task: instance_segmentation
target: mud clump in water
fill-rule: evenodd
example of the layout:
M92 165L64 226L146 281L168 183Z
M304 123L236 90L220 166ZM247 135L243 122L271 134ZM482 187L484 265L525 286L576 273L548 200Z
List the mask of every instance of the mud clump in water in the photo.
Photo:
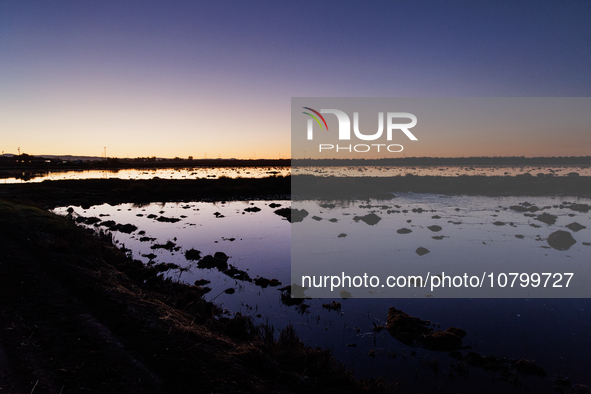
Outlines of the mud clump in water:
M161 216L156 219L159 222L175 223L180 221L182 219L176 218L170 218L162 216Z
M186 260L190 260L195 261L200 259L201 257L201 252L198 250L191 248L193 249L190 249L185 252L185 256Z
M431 252L427 249L423 247L420 247L416 249L415 253L421 256L425 255Z
M373 213L371 213L364 216L356 216L352 219L356 222L362 221L369 225L376 225L381 219L380 217Z
M228 269L228 263L227 265L228 256L221 252L216 252L214 256L207 255L200 260L196 265L200 268L216 268L221 271L224 271Z
M587 227L576 222L575 222L568 224L566 227L569 229L574 232L577 232L586 228L588 228Z
M549 235L547 241L550 246L555 249L563 251L568 249L577 242L568 231L559 230L554 232Z
M176 246L177 245L173 242L169 240L166 244L153 244L151 247L151 249L155 250L156 249L164 249L170 251L176 251L180 250L180 247Z
M307 217L309 213L306 210L302 209L281 208L273 212L276 214L285 218L291 223L299 222L303 221L305 217Z
M551 225L555 224L557 217L557 216L546 213L544 213L537 216L536 216L535 220L536 220L540 221L549 225Z

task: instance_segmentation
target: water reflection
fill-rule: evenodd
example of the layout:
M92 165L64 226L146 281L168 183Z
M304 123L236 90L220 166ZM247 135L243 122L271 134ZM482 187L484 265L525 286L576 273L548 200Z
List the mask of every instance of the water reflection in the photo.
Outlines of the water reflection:
M196 179L207 178L214 179L222 177L237 178L259 178L271 176L286 176L290 175L291 171L290 167L188 167L190 168L166 169L130 169L108 170L89 170L67 171L49 171L42 173L37 173L23 172L21 176L2 179L2 183L41 182L47 180L71 180L94 179L117 179L138 180L153 179L157 178L164 179Z
M586 165L580 166L530 166L526 165L518 166L505 166L501 165L489 166L407 166L336 166L332 167L326 166L317 167L297 166L293 166L293 174L304 175L351 177L357 177L361 176L372 177L385 177L410 175L421 176L511 176L527 174L534 176L539 176L539 174L554 176L591 176L591 166Z
M231 312L240 312L260 322L267 321L277 327L293 324L301 338L308 344L332 349L336 357L353 367L358 376L380 376L413 381L418 374L422 377L415 383L426 390L449 377L428 367L425 361L436 360L444 372L454 360L445 353L404 346L385 331L374 332L375 325L385 325L388 308L392 306L444 327L456 326L468 331L464 341L473 351L518 359L524 357L532 359L551 373L567 375L574 381L588 384L591 368L588 362L591 346L587 338L591 328L591 300L584 299L440 299L436 297L417 299L308 299L295 305L287 305L280 289L290 283L291 239L292 228L309 222L316 230L307 242L308 251L313 254L321 245L348 246L350 251L369 234L389 238L376 241L375 248L386 246L395 252L400 265L428 267L450 264L466 269L481 263L498 270L511 270L510 262L515 258L525 258L548 266L588 265L591 220L588 213L560 207L565 202L575 201L564 197L527 197L529 206L548 207L543 211L556 217L555 223L547 224L509 207L524 206L525 199L517 197L455 197L432 195L402 194L392 201L305 202L310 214L300 223L291 224L274 211L291 205L291 201L254 201L169 203L100 205L85 210L80 207L61 207L54 211L65 216L70 208L73 218L94 218L86 226L104 230L116 224L138 227L129 233L113 231L116 242L132 250L133 256L149 264L174 263L183 269L164 271L166 275L190 284L199 283L212 289L206 296ZM548 247L546 237L554 230L567 228L572 221L586 227L572 233L578 242L565 253ZM199 251L201 256L223 253L227 258L228 268L199 268L198 261L187 259L187 251ZM375 227L354 219L371 213L382 218ZM340 310L330 310L321 306L334 300L342 304ZM415 252L419 245L431 250L429 254L420 256ZM281 285L273 285L260 279L277 280ZM396 232L403 227L412 231L406 234ZM232 276L226 272L232 266L235 270ZM338 237L344 231L348 236ZM581 199L578 203L591 203Z

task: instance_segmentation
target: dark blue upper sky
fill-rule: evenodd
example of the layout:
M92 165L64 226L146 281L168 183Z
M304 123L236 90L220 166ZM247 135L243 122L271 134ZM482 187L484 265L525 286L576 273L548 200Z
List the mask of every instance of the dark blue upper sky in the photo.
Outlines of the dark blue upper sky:
M586 1L176 1L4 1L0 3L0 125L3 151L14 152L19 145L32 154L48 153L99 154L103 146L110 146L115 156L201 156L209 151L209 156L266 157L289 156L289 105L291 96L591 96L591 3Z

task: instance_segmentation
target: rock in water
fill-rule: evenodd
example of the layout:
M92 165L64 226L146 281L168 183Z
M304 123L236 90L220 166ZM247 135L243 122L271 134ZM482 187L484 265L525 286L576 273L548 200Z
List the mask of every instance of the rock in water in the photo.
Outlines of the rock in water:
M559 230L554 232L549 235L547 241L550 246L555 249L563 251L568 249L577 242L568 231Z

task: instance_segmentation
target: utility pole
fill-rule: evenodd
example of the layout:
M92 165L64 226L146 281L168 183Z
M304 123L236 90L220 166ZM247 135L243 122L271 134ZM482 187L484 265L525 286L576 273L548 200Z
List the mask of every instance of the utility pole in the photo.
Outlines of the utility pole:
M106 151L107 147L104 147L104 154L105 162L107 159L107 155Z
M16 148L18 149L18 154L20 157L20 147Z

